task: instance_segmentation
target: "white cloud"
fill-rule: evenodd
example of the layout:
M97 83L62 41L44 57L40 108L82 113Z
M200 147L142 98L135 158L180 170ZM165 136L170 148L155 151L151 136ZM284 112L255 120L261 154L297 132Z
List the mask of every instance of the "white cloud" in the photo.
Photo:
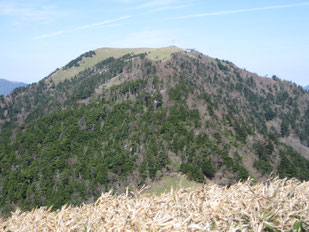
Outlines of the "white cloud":
M148 1L139 5L136 6L132 9L138 9L153 8L167 6L175 3L179 3L181 1L179 0L150 0L152 1Z
M195 14L178 17L172 18L170 19L183 19L194 18L212 16L216 16L225 15L242 13L249 12L260 11L276 9L289 8L300 7L305 6L309 6L309 2L303 2L299 3L290 4L282 5L278 5L263 7L256 8L242 9L235 10L221 11L207 13Z
M193 6L188 4L186 5L171 6L167 6L156 8L150 11L157 12L161 11L174 10L181 9L191 7L189 6Z
M124 16L119 18L104 20L104 21L91 24L83 25L73 28L75 29L66 30L62 30L46 34L44 34L34 37L35 40L41 39L53 37L67 33L74 32L74 31L90 29L95 27L106 26L112 27L115 26L119 26L119 24L115 24L115 22L123 21L123 20L131 18L131 16Z
M48 38L53 37L66 33L66 31L56 31L56 32L45 34L40 35L34 38L35 39L37 40L40 39Z
M104 21L91 24L85 25L80 26L75 28L75 30L79 30L88 29L94 27L96 27L112 23L120 21L131 18L131 16L123 16L125 17L121 17L116 19L104 20Z
M133 2L135 0L119 0L120 2L129 3Z
M53 6L42 6L44 7L29 6L24 4L18 3L20 4L9 2L3 1L5 2L0 2L0 15L11 17L16 20L16 19L20 21L33 21L48 22L54 19L65 15L65 13L55 9Z
M114 41L107 45L110 47L123 47L121 48L128 47L162 47L171 45L171 44L174 39L173 33L171 31L163 30L157 30L145 29L145 30L128 34L124 39Z

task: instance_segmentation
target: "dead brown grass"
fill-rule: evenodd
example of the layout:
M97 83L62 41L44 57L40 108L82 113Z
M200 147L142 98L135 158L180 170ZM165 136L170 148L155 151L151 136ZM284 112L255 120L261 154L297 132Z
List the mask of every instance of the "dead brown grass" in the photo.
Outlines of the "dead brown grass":
M18 210L8 219L0 221L0 229L15 231L278 231L291 231L300 221L305 228L309 221L309 182L300 182L294 179L288 180L281 180L276 178L264 183L253 185L251 180L233 185L228 188L212 184L205 185L200 189L192 191L183 189L158 196L146 196L137 191L116 196L105 192L95 203L84 205L79 207L65 206L60 210L52 212L44 207L23 213Z

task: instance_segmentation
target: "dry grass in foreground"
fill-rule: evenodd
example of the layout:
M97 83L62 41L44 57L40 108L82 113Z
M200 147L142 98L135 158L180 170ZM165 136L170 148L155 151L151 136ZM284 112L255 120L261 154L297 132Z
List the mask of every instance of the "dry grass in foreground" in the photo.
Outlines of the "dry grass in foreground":
M294 179L288 180L273 179L268 182L252 185L250 180L246 182L233 185L228 188L212 184L204 185L202 189L191 191L182 189L176 192L172 192L158 196L146 196L136 191L131 194L127 193L119 196L112 195L108 193L103 194L95 203L84 205L79 207L65 206L60 210L53 212L45 208L36 209L30 212L21 213L18 209L9 219L0 221L0 229L7 231L307 231L309 222L309 182L300 182Z

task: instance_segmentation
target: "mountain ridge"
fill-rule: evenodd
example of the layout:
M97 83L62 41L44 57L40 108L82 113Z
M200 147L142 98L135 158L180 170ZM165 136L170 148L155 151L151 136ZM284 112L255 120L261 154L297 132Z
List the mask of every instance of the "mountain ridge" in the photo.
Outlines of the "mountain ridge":
M169 59L171 54L174 52L180 52L184 50L174 46L159 48L110 48L108 47L95 49L84 53L75 59L70 62L65 66L60 69L56 69L56 71L49 76L56 84L67 79L71 79L80 72L110 57L116 58L116 59L124 55L129 54L140 54L144 53L148 57L152 59Z
M210 179L216 183L228 185L240 180L245 180L250 176L259 181L266 180L271 172L282 177L296 177L302 180L309 180L309 161L305 157L309 142L309 94L302 87L290 82L281 80L277 77L265 78L237 67L231 62L212 58L193 50L186 51L175 48L161 48L158 53L128 53L116 58L111 56L91 66L85 68L77 74L62 80L53 78L59 71L63 72L75 67L86 58L88 63L94 56L92 51L86 53L37 83L15 90L10 95L0 97L0 201L4 214L18 206L24 210L43 205L48 206L53 205L56 209L67 203L76 204L93 201L103 192L114 189L120 192L124 191L126 186L140 186L151 183L171 173L180 172L184 174L191 180L206 182Z
M7 80L5 79L0 78L0 95L7 94L8 94L16 88L20 87L24 87L28 85L27 83L20 82Z

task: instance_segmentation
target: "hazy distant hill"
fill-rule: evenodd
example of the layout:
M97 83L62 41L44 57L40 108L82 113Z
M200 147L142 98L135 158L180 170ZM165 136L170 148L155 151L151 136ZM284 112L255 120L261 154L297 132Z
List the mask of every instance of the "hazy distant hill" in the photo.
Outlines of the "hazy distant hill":
M28 84L21 82L17 82L9 81L4 79L0 79L0 95L4 94L8 94L14 89L18 87L27 86Z
M250 175L257 180L265 180L271 172L282 177L295 177L301 180L309 180L309 93L299 86L291 82L281 80L277 77L264 78L240 68L228 61L215 59L193 50L184 50L174 47L156 49L147 48L137 49L120 49L104 48L84 53L47 77L24 88L19 88L6 96L0 96L0 209L6 212L18 206L25 210L42 205L58 208L67 203L77 204L92 201L108 190L123 191L126 186L140 186L158 181L164 176L181 172L190 179L199 182L211 180L216 183L229 185L240 180L246 180Z
M304 87L304 89L309 90L309 85L308 85Z

